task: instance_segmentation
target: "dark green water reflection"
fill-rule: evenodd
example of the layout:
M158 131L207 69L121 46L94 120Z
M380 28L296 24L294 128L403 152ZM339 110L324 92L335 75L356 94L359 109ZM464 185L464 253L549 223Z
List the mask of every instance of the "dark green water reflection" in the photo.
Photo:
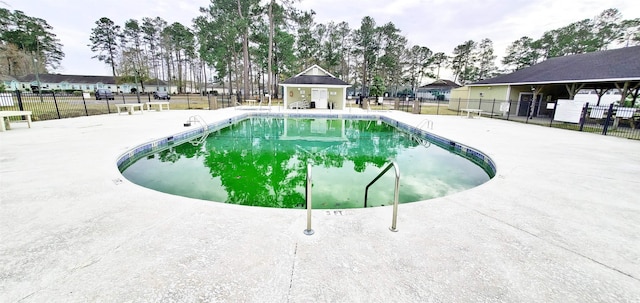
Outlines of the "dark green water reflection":
M285 208L303 207L305 202L306 163L312 163L313 187L313 208L354 208L363 207L365 186L378 174L390 158L398 163L401 172L400 203L424 200L446 195L477 186L489 180L487 173L480 167L468 160L435 145L424 146L411 139L409 135L379 121L315 119L251 118L211 134L203 144L195 145L189 142L156 152L134 162L122 172L125 177L136 184L166 193L207 200L246 205ZM369 189L369 207L393 204L394 175L392 170Z

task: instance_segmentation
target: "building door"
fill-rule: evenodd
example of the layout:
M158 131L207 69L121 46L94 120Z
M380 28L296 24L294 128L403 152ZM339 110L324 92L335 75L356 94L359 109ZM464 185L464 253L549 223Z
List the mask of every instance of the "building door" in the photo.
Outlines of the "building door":
M518 105L517 116L527 116L530 110L532 99L533 101L533 93L520 93ZM537 100L534 106L533 117L537 116L539 111L542 98L542 94L537 94Z
M315 106L316 108L325 109L327 108L327 89L319 88L312 88L311 91L311 102L315 102Z

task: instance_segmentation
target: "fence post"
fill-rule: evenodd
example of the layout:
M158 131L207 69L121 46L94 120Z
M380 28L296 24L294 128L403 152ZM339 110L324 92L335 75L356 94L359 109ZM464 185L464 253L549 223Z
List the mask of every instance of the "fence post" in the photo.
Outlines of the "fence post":
M507 121L509 121L510 117L510 113L512 105L511 102L511 100L508 100L509 105L507 113Z
M420 114L421 112L420 106L420 102L416 97L413 102L413 108L412 113L415 114Z
M108 113L110 114L111 113L110 110L109 98L107 98L106 101L107 101L107 105ZM115 103L115 100L114 101Z
M491 111L490 117L493 118L494 114L495 104L496 101L494 97L493 101Z
M187 94L187 99L188 109L190 109L190 100L188 92Z
M580 125L579 127L579 131L583 131L584 124L586 119L587 110L589 105L588 101L583 107L581 116L579 121Z
M19 110L22 111L24 110L24 105L23 105L21 92L20 90L16 90L16 95L17 97Z
M83 91L82 93L81 91L81 96L82 98L85 111L86 116L89 116L86 102L84 95Z
M605 123L602 134L605 135L607 135L608 128L609 124L611 121L612 114L613 110L613 103L610 103L609 110L608 108L607 119L606 117Z
M458 99L457 111L457 115L460 115L460 110L461 98Z
M123 104L126 104L125 94L123 92L122 96L123 100ZM108 98L107 99L108 101Z
M61 117L59 109L57 102L56 96L55 95L55 91L52 91L53 99L54 99L54 103L58 117L58 119L61 119Z

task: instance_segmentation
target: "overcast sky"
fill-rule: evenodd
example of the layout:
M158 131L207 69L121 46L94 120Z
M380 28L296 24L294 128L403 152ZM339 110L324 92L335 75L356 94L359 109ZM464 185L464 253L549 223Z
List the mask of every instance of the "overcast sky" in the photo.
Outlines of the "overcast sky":
M498 64L508 45L524 35L537 39L546 31L567 25L572 22L594 17L607 8L618 8L625 19L640 18L640 1L633 0L447 0L303 0L296 3L297 8L316 11L316 22L320 23L348 21L352 29L358 27L363 16L372 16L379 26L392 21L409 40L409 44L429 47L432 51L450 54L456 46L468 40L479 41L487 37L493 41ZM53 27L53 31L61 41L65 55L60 68L56 72L65 74L110 75L110 68L96 59L90 59L94 54L88 48L90 32L99 18L107 17L123 27L125 20L159 16L169 23L178 22L190 27L194 17L200 15L199 7L209 6L210 0L113 0L105 1L83 0L2 0L0 5L11 10L22 10L27 15L44 19Z

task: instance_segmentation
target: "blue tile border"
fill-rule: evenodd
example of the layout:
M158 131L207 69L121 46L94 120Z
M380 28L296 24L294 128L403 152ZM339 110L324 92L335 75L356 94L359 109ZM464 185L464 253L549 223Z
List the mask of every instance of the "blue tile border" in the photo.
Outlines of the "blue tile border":
M350 113L330 114L298 113L249 112L218 121L207 125L207 131L214 132L243 120L254 117L295 118L317 118L340 119L363 120L379 120L389 125L419 137L447 150L452 151L461 156L473 162L483 168L492 179L495 176L497 171L495 162L488 156L477 149L417 128L409 124L395 120L386 116L375 114L354 114ZM176 134L139 145L119 157L117 161L117 166L120 171L126 169L129 165L153 151L161 150L175 144L180 144L202 135L206 130L202 127L185 131Z

